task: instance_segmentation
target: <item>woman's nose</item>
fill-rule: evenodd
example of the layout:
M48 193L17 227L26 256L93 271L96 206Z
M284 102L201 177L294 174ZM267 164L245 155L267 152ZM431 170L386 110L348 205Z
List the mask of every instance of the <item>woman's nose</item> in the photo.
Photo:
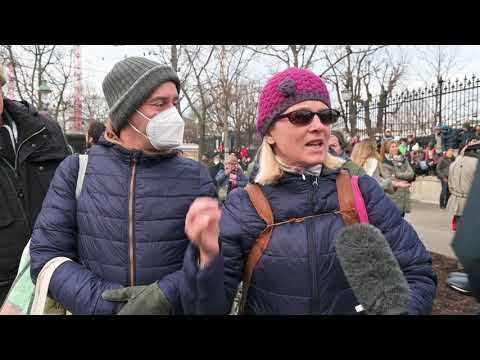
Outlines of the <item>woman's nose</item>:
M323 129L327 129L329 126L324 125L317 114L315 114L313 119L309 127L309 131L315 131Z

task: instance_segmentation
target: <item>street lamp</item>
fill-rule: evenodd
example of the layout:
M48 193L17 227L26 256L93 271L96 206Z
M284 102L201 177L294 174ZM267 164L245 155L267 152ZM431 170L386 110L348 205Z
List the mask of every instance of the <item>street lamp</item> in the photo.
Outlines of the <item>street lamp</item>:
M351 90L347 88L345 88L345 89L341 91L342 98L345 102L345 112L344 117L346 121L347 119L347 125L348 123L348 117L349 113L348 111L349 103L351 100L353 95Z
M52 91L48 85L46 80L40 80L40 84L38 89L39 97L39 110L48 110L43 108L42 97L43 96L45 95L46 96L52 92Z

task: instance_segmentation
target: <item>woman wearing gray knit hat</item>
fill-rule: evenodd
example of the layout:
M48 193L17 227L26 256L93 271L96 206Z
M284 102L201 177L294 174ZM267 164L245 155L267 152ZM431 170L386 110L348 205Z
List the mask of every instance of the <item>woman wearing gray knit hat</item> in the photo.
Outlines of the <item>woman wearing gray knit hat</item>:
M178 156L175 148L182 144L183 136L183 121L175 106L178 101L180 83L177 74L169 67L144 58L132 57L118 62L107 75L103 83L104 94L110 109L110 116L105 133L89 153L83 186L79 189L77 182L79 171L79 157L73 154L61 164L46 198L31 240L32 275L35 280L43 266L54 257L65 257L71 259L55 270L49 288L51 296L73 314L176 314L183 312L179 294L184 254L189 243L184 231L186 213L191 203L199 196L216 197L215 186L206 169L197 162Z

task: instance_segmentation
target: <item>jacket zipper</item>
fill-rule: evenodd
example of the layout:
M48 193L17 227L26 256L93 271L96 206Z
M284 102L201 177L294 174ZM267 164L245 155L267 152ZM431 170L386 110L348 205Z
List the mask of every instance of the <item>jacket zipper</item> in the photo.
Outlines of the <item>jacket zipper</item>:
M135 184L136 168L137 160L133 158L132 163L132 169L130 182L129 197L128 235L129 247L129 274L130 286L135 286L136 282L136 275L135 250L134 227L134 213L133 209L134 203L134 194Z
M17 149L15 155L15 172L17 175L18 167L18 158L19 152L22 146L29 140L35 136L43 132L46 128L44 127L43 126L40 130L34 133L27 138L28 139L23 140Z
M17 202L22 214L24 219L28 226L31 232L33 230L31 224L30 220L26 214L24 207L21 200L20 201L17 195ZM17 189L14 184L13 184L9 175L7 173L6 178L7 178L10 185L14 192L15 193L17 193ZM1 158L14 173L15 177L17 177L15 170L12 166L5 158L1 157Z
M311 312L314 314L319 313L319 299L317 277L317 252L315 240L315 233L314 220L310 219L307 223L307 240L309 247L309 258L312 276L312 289ZM312 209L314 213L316 206L316 194L318 187L318 175L312 183L313 190L312 197Z
M20 143L20 144L16 150L15 153L14 168L6 159L2 158L9 168L11 168L14 173L15 178L19 178L18 169L18 165L19 153L22 146L28 141L35 136L43 132L46 128L47 127L42 127L41 129L31 135ZM18 200L18 196L17 195L17 200L23 216L30 230L33 230L32 225L29 218L26 214L24 207L24 206L20 200ZM11 186L15 193L17 193L17 189L16 188L11 182L10 178L7 176L11 185Z

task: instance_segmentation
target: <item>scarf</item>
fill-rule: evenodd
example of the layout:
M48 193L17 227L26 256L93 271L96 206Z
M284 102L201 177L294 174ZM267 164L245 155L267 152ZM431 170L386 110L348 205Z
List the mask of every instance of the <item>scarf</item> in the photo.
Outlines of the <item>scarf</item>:
M279 164L281 169L286 172L301 175L304 180L305 180L305 174L308 175L316 177L320 176L323 167L322 163L309 168L299 167L293 166L289 166L284 163L276 156L275 157L276 160Z
M394 163L403 163L405 161L405 157L402 155L401 154L392 156L391 154L386 154L385 157L388 160Z
M378 165L378 160L374 158L368 158L365 162L363 166L363 168L367 174L368 175L372 177Z

